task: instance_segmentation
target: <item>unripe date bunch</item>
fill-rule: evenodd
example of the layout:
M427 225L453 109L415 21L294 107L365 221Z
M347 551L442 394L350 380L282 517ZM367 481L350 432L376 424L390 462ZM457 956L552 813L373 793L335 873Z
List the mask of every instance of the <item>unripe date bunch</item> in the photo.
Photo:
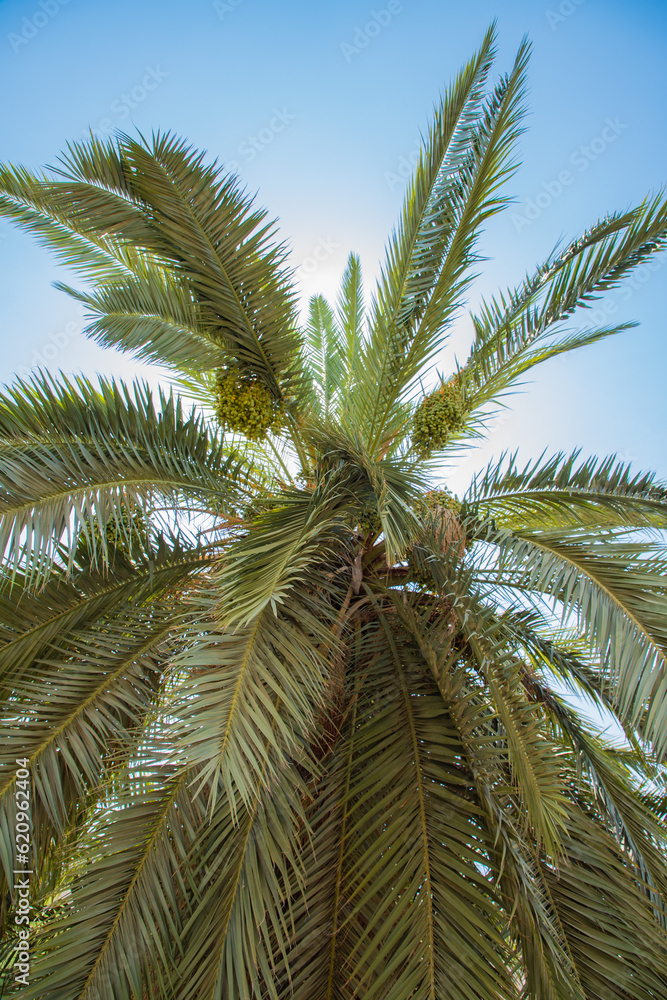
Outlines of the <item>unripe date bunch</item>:
M421 499L421 506L427 511L432 513L442 509L448 509L454 512L457 516L460 514L462 505L460 500L447 489L435 489L425 493Z
M456 375L446 381L443 381L438 389L423 398L413 416L412 439L415 446L422 455L428 456L432 451L441 449L445 446L454 432L463 426L466 409L463 393L458 376Z
M242 375L237 372L221 370L216 380L215 401L215 410L218 421L223 428L243 434L250 441L259 441L264 439L269 431L278 429L282 425L283 413L282 404L273 397L265 384L255 377Z

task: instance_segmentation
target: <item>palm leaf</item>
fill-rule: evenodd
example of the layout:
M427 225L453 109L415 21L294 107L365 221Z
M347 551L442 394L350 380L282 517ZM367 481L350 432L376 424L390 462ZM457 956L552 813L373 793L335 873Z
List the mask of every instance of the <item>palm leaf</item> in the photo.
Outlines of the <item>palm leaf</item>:
M621 463L614 455L603 459L591 458L578 462L580 452L576 451L568 456L562 453L547 458L543 456L519 469L515 456L502 456L474 479L465 497L466 504L485 517L493 517L497 526L511 528L530 525L544 527L575 527L594 524L600 528L664 528L667 524L667 489L653 474L633 473L629 465Z
M585 331L566 337L560 324L580 307L586 307L604 292L615 287L634 269L667 244L667 201L658 195L630 212L614 214L601 219L582 236L572 241L564 251L554 253L517 287L483 304L479 316L474 317L475 339L468 359L463 369L471 410L497 398L529 367L566 350L570 350L628 328L628 323L617 327ZM553 339L546 346L531 350L532 345L546 336Z
M343 361L340 338L332 309L322 296L315 296L310 299L309 316L306 331L308 343L307 365L319 394L322 416L326 420L330 414L341 386L343 371Z
M210 434L200 417L185 417L178 402L161 394L158 409L147 386L135 386L134 392L122 384L102 381L97 388L82 378L57 384L39 375L27 383L19 383L0 398L0 548L14 567L25 566L35 580L43 579L57 557L61 542L68 539L70 569L80 534L84 535L97 559L107 560L106 529L110 524L130 543L124 512L137 505L150 507L154 497L167 498L222 511L228 498L240 496L233 479L243 480L248 472L217 438Z
M604 686L612 692L621 720L632 728L638 726L660 756L664 751L666 722L664 710L666 620L664 599L665 561L662 555L649 557L646 544L629 543L592 532L554 531L505 533L497 539L504 586L514 586L524 592L541 592L558 601L564 617L573 614L588 637L591 647L599 653Z
M95 859L72 884L70 903L60 918L48 924L35 942L31 986L22 992L23 1000L93 1000L134 1000L138 995L153 1000L174 987L173 971L181 957L180 932L193 887L183 866L203 813L190 792L186 775L177 777L162 762L137 769L117 794L110 797L107 810L96 814L84 842L88 857Z
M505 206L505 201L497 196L497 188L511 171L512 148L518 136L528 49L525 44L520 48L512 73L501 81L486 101L482 103L480 89L487 76L491 42L489 34L474 64L470 64L436 116L431 142L414 181L414 192L424 188L419 198L410 190L402 240L407 240L409 255L405 256L398 239L391 249L386 281L390 288L381 287L373 315L372 335L362 361L370 376L364 397L357 406L371 426L375 445L387 435L395 405L436 350L442 345L443 330L453 317L472 278L473 250L482 221ZM418 290L408 287L412 271ZM454 164L449 158L452 141ZM461 130L465 138L461 149Z
M124 137L103 144L95 140L70 146L57 171L58 180L32 176L26 170L5 168L0 178L1 210L54 246L65 262L81 268L86 276L111 277L111 290L104 290L88 304L106 314L111 305L119 305L113 279L126 276L127 268L110 267L108 257L120 256L123 266L128 262L123 247L134 243L146 250L140 262L144 284L160 285L163 268L169 268L181 289L186 289L199 305L199 327L205 330L210 344L209 359L215 358L215 348L224 348L235 365L260 377L277 398L282 398L282 384L294 365L300 345L295 325L293 296L288 281L283 248L273 245L274 229L265 223L266 212L254 209L233 176L224 176L216 166L203 166L203 158L175 137L157 135L149 145ZM147 329L126 316L124 308L112 333L105 331L102 338L135 351L147 350L166 364L177 365L183 350L172 356L173 339L163 327L153 328L150 345L145 348Z
M346 902L340 927L342 954L336 960L335 990L345 989L372 997L435 997L470 998L480 994L496 998L516 996L508 971L509 959L502 936L496 929L493 884L482 875L489 851L476 806L466 794L467 774L460 766L460 750L444 705L413 648L405 648L393 614L381 615L381 631L365 639L364 688L360 691L354 762L349 785L350 810L346 826L341 897Z

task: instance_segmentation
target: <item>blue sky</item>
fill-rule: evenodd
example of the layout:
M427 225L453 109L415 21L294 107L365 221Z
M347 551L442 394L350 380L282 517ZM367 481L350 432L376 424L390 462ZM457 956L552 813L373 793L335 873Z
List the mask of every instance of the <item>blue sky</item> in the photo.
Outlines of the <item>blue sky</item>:
M83 0L0 0L0 85L5 95L0 159L35 167L53 162L67 140L80 138L88 131L173 129L235 169L274 216L291 248L304 298L318 290L332 295L349 250L359 251L370 289L403 197L406 173L438 93L477 46L488 23L497 17L499 36L498 70L506 70L524 33L533 41L527 130L520 143L522 166L508 186L517 203L491 223L480 244L488 259L471 299L518 280L562 238L572 238L606 211L629 207L667 183L666 79L667 4L645 0L516 0L512 4L480 1L464 4L431 0L342 0L332 3L212 0L88 3ZM667 478L665 364L666 267L656 266L595 305L595 319L606 324L636 319L639 329L543 366L495 427L489 443L446 474L456 488L492 454L517 446L525 457L580 445L584 452L615 453ZM50 369L131 376L138 368L123 357L102 350L80 337L81 317L75 305L50 284L67 276L28 238L0 220L0 382L43 361ZM442 359L443 370L465 352L468 325L460 322Z

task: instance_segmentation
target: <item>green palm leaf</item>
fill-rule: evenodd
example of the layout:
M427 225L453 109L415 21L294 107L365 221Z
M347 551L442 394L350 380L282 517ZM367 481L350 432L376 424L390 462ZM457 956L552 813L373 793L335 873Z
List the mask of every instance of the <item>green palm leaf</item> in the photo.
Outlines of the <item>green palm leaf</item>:
M469 65L451 94L446 96L437 114L429 146L408 196L401 238L391 248L386 281L390 288L380 287L372 325L372 334L362 362L371 375L370 394L358 416L369 423L376 446L392 424L396 404L443 341L443 331L462 302L462 295L472 279L474 247L482 222L506 204L495 195L501 182L512 170L511 159L514 143L520 132L524 80L528 51L526 44L519 51L512 73L501 81L485 102L481 98L481 90L488 71L492 37L489 33L474 63ZM411 274L418 287L411 288ZM436 259L429 260L432 246Z
M322 296L314 296L310 302L310 310L307 330L308 342L307 364L318 391L324 419L328 418L342 381L343 369L343 360L341 352L340 334L336 328L334 314L330 306Z
M558 601L565 615L574 615L593 648L599 650L605 686L614 694L622 720L631 726L639 726L661 755L665 747L665 624L665 561L663 556L646 557L646 544L618 542L598 532L528 531L498 536L498 550L505 586L515 586L525 592L540 592Z
M188 789L186 776L177 777L162 765L139 769L117 793L110 796L107 810L96 813L82 845L94 864L76 878L71 888L71 903L59 918L47 925L35 944L36 959L31 985L24 996L52 1000L118 1000L132 1000L145 989L150 1000L174 988L175 980L173 971L182 954L177 934L186 914L192 885L184 866L194 832L201 821L201 812Z
M516 456L502 457L476 477L466 495L466 502L485 517L493 517L498 526L513 528L527 525L577 528L590 523L611 528L664 528L667 523L667 488L652 474L635 473L613 455L601 460L590 458L577 464L580 455L577 451L568 456L561 453L545 460L544 456L521 469L517 467Z
M485 222L505 207L523 121L528 45L523 42L509 73L491 81L494 27L437 105L375 293L367 310L358 256L349 255L335 303L315 295L301 330L284 243L235 178L171 133L73 144L46 174L0 166L0 212L37 237L86 284L61 287L86 307L88 336L168 371L171 393L113 381L38 375L0 392L0 993L24 1000L556 1000L659 1000L667 991L667 556L667 486L617 460L558 453L525 463L504 455L476 476L461 501L447 488L446 448L467 448L488 430L487 416L530 367L633 326L586 327L579 312L667 244L667 207L662 194L625 213L606 216L564 248L558 247L514 288L482 300L468 360L416 404L415 396L463 307L480 262L477 244ZM30 978L15 991L22 897L14 881L23 859L30 864Z
M219 512L222 495L236 498L240 495L232 480L248 473L217 437L211 436L199 416L185 417L180 402L160 395L158 408L147 386L135 386L133 391L121 384L101 382L98 388L82 379L57 385L42 375L27 383L19 383L0 399L0 472L3 481L0 496L0 546L15 569L24 564L39 581L57 559L60 542L67 540L70 566L81 534L85 535L96 559L107 560L106 530L110 525L130 542L123 512L136 506L149 506L159 498L181 496L183 504L210 510L212 497Z
M667 245L667 204L663 196L657 196L629 212L615 214L600 220L582 236L572 241L564 251L554 253L517 287L482 305L479 316L473 317L475 340L463 370L468 391L468 405L472 409L482 406L505 392L528 368L558 354L628 329L632 324L582 331L569 335L561 324L580 307L586 307L603 293L615 287L632 270Z

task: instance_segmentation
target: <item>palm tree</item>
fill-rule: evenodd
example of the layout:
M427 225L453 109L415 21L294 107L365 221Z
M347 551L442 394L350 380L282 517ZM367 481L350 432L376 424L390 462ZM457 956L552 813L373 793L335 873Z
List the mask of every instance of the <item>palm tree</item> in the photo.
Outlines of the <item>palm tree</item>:
M522 43L511 71L492 85L493 30L439 102L369 309L365 307L358 257L350 256L336 306L316 296L301 330L285 248L236 180L172 135L74 144L48 174L4 166L0 173L0 210L49 246L87 282L67 291L87 307L89 336L168 369L173 388L155 394L147 385L38 375L7 388L0 398L2 768L0 786L5 994L45 1000L341 1000L354 997L393 1000L656 1000L667 995L667 803L662 762L667 748L667 486L616 461L559 454L520 466L513 457L492 464L459 500L441 482L444 458L480 439L492 410L532 365L625 329L566 327L573 314L667 244L667 200L659 198L601 220L478 311L469 357L456 371L420 387L467 299L481 226L508 204L499 189L513 172L522 119L528 46ZM23 864L31 873L31 964L17 993L20 896L13 887ZM590 721L592 705L617 722L625 736L613 745ZM13 833L27 813L34 825L29 855Z

